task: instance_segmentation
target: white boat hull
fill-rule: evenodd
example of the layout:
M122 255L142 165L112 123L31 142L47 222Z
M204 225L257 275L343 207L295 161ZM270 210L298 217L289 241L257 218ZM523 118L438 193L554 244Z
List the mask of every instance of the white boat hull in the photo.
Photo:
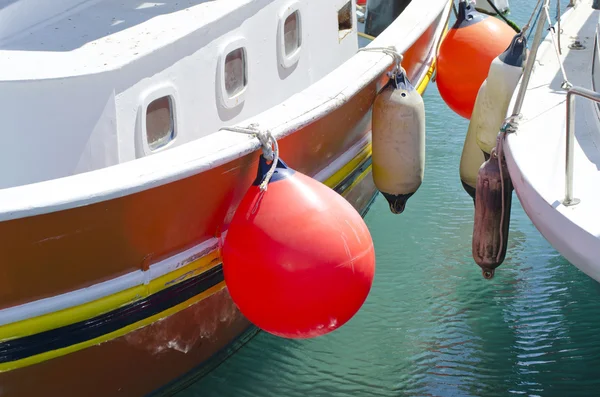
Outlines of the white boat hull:
M504 145L507 164L516 193L527 215L546 240L565 258L588 276L600 282L600 150L600 122L598 109L594 103L581 97L575 100L575 121L573 194L581 201L578 205L565 206L566 128L567 90L561 87L564 80L555 48L550 35L540 45L521 111L522 118L515 133L508 134ZM592 89L592 71L598 62L598 54L595 50L599 12L592 9L592 0L584 0L568 10L562 17L561 51L560 62L564 67L568 81L574 86ZM509 111L511 115L521 82L515 91Z

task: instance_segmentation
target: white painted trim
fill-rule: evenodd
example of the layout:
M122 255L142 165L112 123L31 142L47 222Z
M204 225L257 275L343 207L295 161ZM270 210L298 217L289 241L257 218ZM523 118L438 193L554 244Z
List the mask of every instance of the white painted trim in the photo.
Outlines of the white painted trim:
M320 181L324 181L332 176L346 164L350 162L354 157L363 150L365 146L371 142L371 134L366 134L361 140L356 143L348 150L338 157L326 167L324 168L315 175L314 178Z
M66 293L16 306L0 310L0 326L77 306L115 294L136 286L145 285L152 281L213 251L218 247L218 238L213 238L174 256L152 265L148 271L139 270L95 285Z
M208 136L151 156L90 172L52 180L0 190L0 200L3 204L0 210L0 221L53 212L100 202L128 195L170 183L214 168L258 150L261 146L257 139L250 138L246 135L227 131L219 131ZM318 120L343 106L355 95L382 75L392 64L392 58L384 53L374 52L359 52L327 76L278 105L239 124L243 127L254 122L261 128L270 130L276 139L280 139ZM395 21L367 47L387 47L393 44L399 52L405 52L430 26L440 15L444 14L435 34L439 36L452 4L446 0L428 0L426 5L424 1L413 1Z

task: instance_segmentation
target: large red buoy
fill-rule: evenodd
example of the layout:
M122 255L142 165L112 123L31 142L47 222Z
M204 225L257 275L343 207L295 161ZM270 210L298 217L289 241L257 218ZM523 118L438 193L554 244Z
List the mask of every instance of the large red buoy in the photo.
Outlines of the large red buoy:
M288 167L280 160L265 192L259 186L270 166L261 154L257 178L244 197L234 215L226 235L222 250L224 274L229 293L243 315L262 330L281 337L292 338L307 338L320 336L335 330L350 320L363 304L371 288L375 270L375 256L371 235L361 216L342 196L323 184Z
M437 64L437 73L436 80L441 97L452 110L461 116L470 119L478 92L488 73L492 61L507 48L515 34L514 30L505 23L495 18L476 11L474 4L462 0L459 4L459 12L456 22L450 30L441 44Z

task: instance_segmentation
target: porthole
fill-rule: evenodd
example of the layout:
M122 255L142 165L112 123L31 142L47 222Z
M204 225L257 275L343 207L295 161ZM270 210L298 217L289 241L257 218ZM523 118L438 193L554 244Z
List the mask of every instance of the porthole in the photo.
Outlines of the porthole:
M140 93L138 110L136 119L135 152L138 158L150 155L165 150L169 147L174 144L179 134L178 129L179 122L178 111L179 97L177 89L169 82L165 81L150 85Z
M245 39L237 38L222 47L218 65L218 71L217 84L220 88L220 97L222 105L227 108L233 108L239 105L243 102L249 81L248 56L245 43Z
M152 101L148 106L146 110L145 122L146 132L146 138L148 146L152 151L156 150L166 145L174 139L175 135L175 128L173 106L173 100L171 96L164 96Z
M302 43L302 22L301 11L299 7L299 3L297 1L286 6L279 14L278 40L280 65L288 69L295 64L299 59Z
M287 17L284 24L284 39L285 55L288 57L292 56L299 48L301 43L300 28L300 19L298 11L295 11Z
M227 95L231 98L238 94L247 86L247 82L245 49L238 48L227 54L225 61L225 71L224 76Z

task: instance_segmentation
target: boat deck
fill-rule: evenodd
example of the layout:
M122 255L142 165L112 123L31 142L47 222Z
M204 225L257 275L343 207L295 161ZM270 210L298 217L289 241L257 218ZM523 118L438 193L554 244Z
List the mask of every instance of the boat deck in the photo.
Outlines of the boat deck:
M236 2L218 2L206 0L186 0L162 2L142 2L135 0L64 0L48 2L48 7L29 0L19 0L0 8L0 52L4 65L0 73L0 80L25 80L42 79L89 74L117 68L178 40L198 30L217 29L219 20L256 2L252 0ZM39 68L40 63L44 63L44 68Z
M574 233L581 233L592 239L591 246L600 235L600 165L600 127L598 107L592 101L579 97L575 98L576 108L574 159L574 196L582 201L576 206L564 206L565 194L566 112L567 90L562 88L563 79L557 54L549 33L540 48L526 94L517 133L508 135L507 157L512 178L522 203L531 219L547 217L542 204L533 207L534 200L526 195L525 189L519 191L519 185L527 184L552 208L556 210L573 228ZM592 0L583 0L566 13L562 21L561 50L560 60L563 64L568 79L572 85L593 90L592 73L598 12L591 7ZM555 233L561 228L549 224L552 220L546 219L535 225L539 227L543 223ZM568 253L576 249L564 247L559 243L555 243L551 241L571 261ZM594 257L589 246L590 253L579 250L576 256ZM564 239L576 237L568 235L570 230L562 229ZM576 48L572 45L578 40L584 48ZM510 113L516 97L516 92L510 108Z

